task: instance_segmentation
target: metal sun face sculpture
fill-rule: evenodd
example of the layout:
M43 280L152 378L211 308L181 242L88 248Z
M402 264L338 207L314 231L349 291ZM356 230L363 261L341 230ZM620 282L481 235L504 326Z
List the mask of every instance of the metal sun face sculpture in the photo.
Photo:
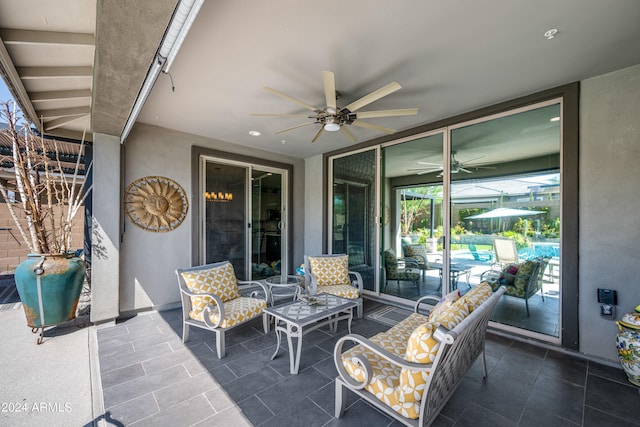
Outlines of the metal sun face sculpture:
M156 176L148 176L132 182L128 187L125 194L125 202L126 212L130 220L139 227L147 231L160 232L167 232L176 228L183 222L188 210L188 202L184 191L181 186L169 178Z

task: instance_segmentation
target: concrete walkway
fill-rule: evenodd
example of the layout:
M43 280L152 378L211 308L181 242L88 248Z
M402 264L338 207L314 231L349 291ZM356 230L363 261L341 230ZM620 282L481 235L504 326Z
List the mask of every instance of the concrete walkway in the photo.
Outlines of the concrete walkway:
M95 394L93 390L101 388L99 377L93 374L96 358L95 329L88 325L86 316L46 330L44 344L36 345L37 334L33 334L27 325L23 308L16 309L0 311L0 426L62 426L66 427L94 425L94 419L100 416L100 404L94 409L94 400L102 402L100 391Z

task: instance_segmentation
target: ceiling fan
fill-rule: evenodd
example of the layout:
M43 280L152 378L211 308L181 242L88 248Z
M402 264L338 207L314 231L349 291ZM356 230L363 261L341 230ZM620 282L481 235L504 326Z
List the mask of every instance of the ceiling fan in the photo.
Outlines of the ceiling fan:
M471 163L486 156L484 155L470 159L463 162L459 161L455 157L457 153L456 151L452 151L451 158L451 173L455 174L461 172L470 174L473 173L469 168L478 169L496 169L495 167L475 165ZM421 175L438 171L441 173L437 176L442 176L443 168L442 164L420 161L416 164L425 165L425 167L413 168L406 169L409 171L418 171L417 175Z
M402 88L397 82L393 82L368 94L344 107L337 106L338 93L335 88L335 80L334 73L329 71L323 71L322 75L325 95L326 104L325 108L318 108L269 87L261 88L266 91L311 110L313 114L251 114L255 116L298 117L304 117L314 120L309 122L298 125L276 132L278 134L306 126L317 124L321 125L311 142L316 142L324 131L340 131L353 142L356 142L356 138L348 128L350 125L382 132L392 135L396 130L362 121L361 119L396 116L417 115L418 108L355 112L363 107Z

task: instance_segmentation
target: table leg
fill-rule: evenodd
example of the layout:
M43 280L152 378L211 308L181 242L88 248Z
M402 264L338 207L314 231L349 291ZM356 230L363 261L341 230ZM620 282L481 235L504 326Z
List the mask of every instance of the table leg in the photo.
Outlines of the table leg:
M302 328L291 324L287 323L287 338L289 347L290 361L290 374L298 374L300 362L302 345ZM294 352L292 338L297 338L295 353L295 360L293 352Z
M278 319L273 318L275 319L274 328L276 334L277 340L277 346L275 351L271 358L272 361L276 356L279 351L279 349L281 341L281 333L282 329L279 325L279 323Z
M353 309L352 307L349 311L348 324L348 329L350 335L351 333L351 327L353 316Z

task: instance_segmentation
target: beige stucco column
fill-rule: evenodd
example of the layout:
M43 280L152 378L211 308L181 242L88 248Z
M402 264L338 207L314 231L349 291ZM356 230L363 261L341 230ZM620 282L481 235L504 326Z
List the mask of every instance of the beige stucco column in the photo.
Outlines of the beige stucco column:
M95 133L93 141L93 180L92 203L92 248L91 321L96 322L103 322L115 319L119 314L120 239L120 206L121 148L119 137L99 133Z

